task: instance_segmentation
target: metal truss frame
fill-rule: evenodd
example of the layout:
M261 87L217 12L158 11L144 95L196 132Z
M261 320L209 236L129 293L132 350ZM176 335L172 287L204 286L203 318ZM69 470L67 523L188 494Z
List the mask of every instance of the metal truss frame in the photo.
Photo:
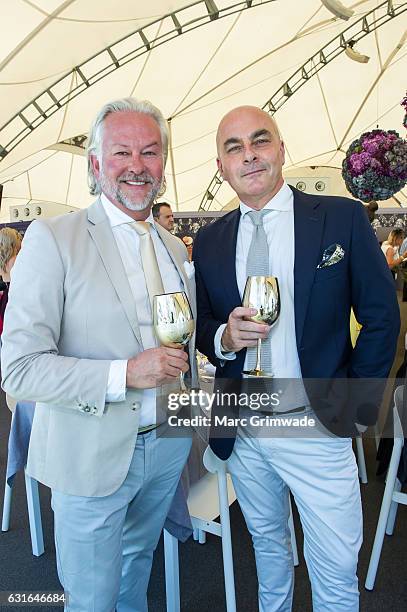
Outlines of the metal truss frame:
M254 7L267 4L277 0L230 0L230 4L219 9L214 0L199 0L172 12L168 13L123 37L105 48L75 67L43 91L19 111L0 128L0 162L38 127L81 93L116 70L143 55L175 38L214 21ZM202 14L191 16L195 8L202 9Z
M386 0L336 36L317 52L307 59L305 63L284 82L281 86L267 101L262 108L272 116L303 86L322 69L344 52L349 44L356 45L362 39L392 19L397 17L407 10L407 1L395 7L392 0ZM223 180L218 170L211 181L200 203L198 211L209 211L217 193L223 182Z

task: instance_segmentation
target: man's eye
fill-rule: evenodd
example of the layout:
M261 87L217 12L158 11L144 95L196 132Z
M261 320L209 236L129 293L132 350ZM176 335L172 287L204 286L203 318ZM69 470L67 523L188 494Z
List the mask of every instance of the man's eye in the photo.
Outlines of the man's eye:
M268 139L262 138L264 139L257 139L254 144L256 145L260 145L267 144L270 142Z
M154 151L146 151L142 153L144 154L142 155L147 156L156 156L156 152Z
M230 146L227 150L227 153L232 153L237 152L241 149L240 145L235 145L231 147Z
M121 156L125 156L129 155L129 152L125 151L118 151L114 154L117 155Z

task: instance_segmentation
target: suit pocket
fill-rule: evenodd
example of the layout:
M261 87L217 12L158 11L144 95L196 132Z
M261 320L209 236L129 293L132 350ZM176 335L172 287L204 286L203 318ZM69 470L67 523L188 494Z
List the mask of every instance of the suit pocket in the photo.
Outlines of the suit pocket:
M344 276L345 272L345 267L342 263L335 264L323 268L317 269L315 275L314 279L314 283L324 282L325 281Z

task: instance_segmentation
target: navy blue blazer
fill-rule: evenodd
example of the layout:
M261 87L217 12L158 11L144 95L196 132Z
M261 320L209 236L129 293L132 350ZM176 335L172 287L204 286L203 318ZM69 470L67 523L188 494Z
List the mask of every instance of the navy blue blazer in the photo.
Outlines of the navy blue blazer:
M394 359L400 324L400 319L394 281L363 206L358 202L347 198L309 195L292 188L294 195L294 213L295 247L294 282L295 333L303 379L321 380L344 379L382 380L387 377ZM236 247L240 213L238 208L200 230L195 240L193 253L196 272L197 294L197 347L216 367L216 379L241 379L246 350L239 351L235 360L220 363L214 352L214 337L219 325L227 322L230 312L241 303L236 277L235 265ZM377 417L379 398L369 403L359 402L357 413L348 415L351 422L372 424ZM317 269L326 248L333 244L340 244L344 250L344 258L334 265ZM344 403L326 410L326 418L321 420L333 431L341 410L351 411ZM362 328L355 349L351 346L349 323L351 306ZM218 440L212 445L219 456L226 458L232 451L234 440ZM327 406L314 397L311 390L311 405L317 410ZM348 428L341 435L352 435L355 430ZM362 391L360 386L358 394L371 394L371 389Z

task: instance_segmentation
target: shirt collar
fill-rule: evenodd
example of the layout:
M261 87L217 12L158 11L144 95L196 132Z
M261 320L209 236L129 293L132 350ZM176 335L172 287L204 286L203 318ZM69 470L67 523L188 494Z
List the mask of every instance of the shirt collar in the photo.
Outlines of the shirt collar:
M103 207L108 218L110 224L112 228L120 225L129 224L135 221L130 216L121 210L109 200L107 196L103 192L100 196L100 200ZM150 209L150 213L146 220L148 222L155 228L153 216Z
M284 181L283 185L277 193L273 197L263 208L266 209L281 211L288 211L292 210L293 204L293 194L288 184ZM243 216L252 211L254 209L241 202L240 203L240 207L241 215Z

